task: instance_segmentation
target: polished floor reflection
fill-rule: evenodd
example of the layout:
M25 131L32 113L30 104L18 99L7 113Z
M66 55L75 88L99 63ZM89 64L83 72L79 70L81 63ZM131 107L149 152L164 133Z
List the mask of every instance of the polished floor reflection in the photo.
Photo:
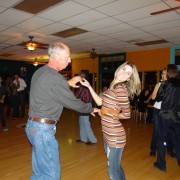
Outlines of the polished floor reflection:
M108 180L106 158L103 147L100 119L99 117L91 117L91 122L94 133L98 140L98 144L88 145L76 142L79 137L78 113L65 109L57 125L57 131L56 136L58 140L59 144L62 173L61 180ZM153 163L156 161L156 157L149 157L149 147L153 125L154 124L146 124L141 120L136 121L132 119L127 120L122 120L127 133L127 144L123 154L122 163L126 176L127 180L157 180L161 179L166 180L180 180L180 169L175 158L171 158L168 154L166 158L167 162L167 172L164 173L153 167ZM9 131L0 133L0 180L28 180L31 173L31 147L26 137L24 130L24 124L26 123L26 119L21 119L13 120L11 119L6 121Z

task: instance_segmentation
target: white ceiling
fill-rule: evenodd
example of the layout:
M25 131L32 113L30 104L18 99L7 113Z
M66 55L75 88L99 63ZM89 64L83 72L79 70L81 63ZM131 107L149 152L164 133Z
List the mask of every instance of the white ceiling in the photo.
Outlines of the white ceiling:
M8 57L0 56L0 59L5 59L31 61L35 58L42 59L47 59L47 50L36 49L32 52L17 45L24 41L28 41L30 35L34 36L34 41L49 44L56 41L61 41L67 44L70 48L72 53L83 52L89 52L93 47L98 54L109 54L123 52L143 50L167 47L180 45L180 10L172 11L157 15L152 16L150 13L174 7L180 6L180 2L173 0L66 0L35 15L11 8L23 0L0 0L0 54L5 53L10 53L15 55ZM89 32L66 38L60 38L50 34L69 29L74 27L79 28ZM144 46L138 46L134 44L137 42L142 42L159 40L163 39L168 41L168 43Z

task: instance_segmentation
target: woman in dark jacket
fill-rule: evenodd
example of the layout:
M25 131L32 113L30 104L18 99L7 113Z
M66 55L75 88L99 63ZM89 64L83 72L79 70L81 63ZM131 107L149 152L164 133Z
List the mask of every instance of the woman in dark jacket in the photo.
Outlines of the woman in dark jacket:
M158 155L157 160L154 164L154 166L162 171L166 172L166 162L165 158L167 139L167 135L171 129L172 132L173 140L176 153L177 160L180 167L180 84L179 73L177 68L175 65L169 64L167 67L167 81L166 81L161 85L157 96L161 94L162 98L162 100L161 109L159 114L160 118L159 123L159 130L158 137L159 135L158 144Z

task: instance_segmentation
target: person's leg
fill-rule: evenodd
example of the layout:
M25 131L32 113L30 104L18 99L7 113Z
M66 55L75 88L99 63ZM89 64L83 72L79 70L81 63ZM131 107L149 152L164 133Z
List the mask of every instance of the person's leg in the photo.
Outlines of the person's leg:
M21 103L20 97L20 93L18 93L17 98L17 105L18 103L17 114L19 118L20 116L20 112L21 106L20 101Z
M20 115L21 117L25 117L25 91L23 91L22 93L21 91L20 98Z
M158 133L158 129L159 115L159 109L154 108L153 111L153 116L154 124L153 124L154 126L152 136L150 147L151 150L150 155L151 156L155 156L156 154L157 147Z
M6 130L5 129L7 130L6 125L6 123L4 113L4 106L1 102L0 104L0 117L2 125L2 129Z
M11 96L7 96L7 106L6 115L6 119L9 119L11 114L12 104Z
M108 173L111 180L124 180L126 179L125 176L123 169L121 165L121 163L122 153L124 148L119 148L107 147L107 151L108 167Z
M172 132L172 137L174 141L173 140L175 149L177 161L180 167L180 123L173 123L172 126L172 130L171 128Z
M80 133L80 140L83 142L87 142L87 138L85 130L85 116L81 116L80 114L79 119Z
M83 121L84 125L84 128L86 136L89 140L91 143L97 143L97 140L92 130L91 125L89 119L89 114L88 116L84 116L84 123Z
M174 153L174 149L173 134L173 130L174 129L170 128L169 133L167 135L167 152L172 158L176 157L176 154Z
M57 140L55 138L55 133L56 129L55 125L39 123L29 120L26 126L26 133L28 138L32 145L32 173L31 180L43 180L48 179L59 180L60 178L60 168L59 153Z
M17 95L13 95L12 97L13 107L12 117L15 118L17 118L19 115L19 110L18 97Z
M169 129L171 125L171 121L159 118L159 122L158 135L158 153L157 162L153 165L163 171L166 171L166 162L165 157L166 153L167 139L167 135L169 131Z

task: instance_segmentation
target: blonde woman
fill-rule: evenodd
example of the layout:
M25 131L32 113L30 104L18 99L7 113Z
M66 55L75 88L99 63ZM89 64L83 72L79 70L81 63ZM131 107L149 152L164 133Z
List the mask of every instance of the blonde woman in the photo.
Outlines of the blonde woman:
M108 169L108 173L111 180L125 180L124 172L121 165L121 161L122 153L124 149L126 142L126 134L123 126L120 120L122 119L126 119L130 118L130 106L129 97L133 98L134 93L135 94L139 95L141 89L139 75L136 67L133 63L129 62L125 62L117 69L114 75L114 79L110 85L109 89L105 91L101 97L97 95L88 82L84 78L81 84L89 88L93 98L97 104L97 105L102 106L100 112L102 128L103 136L105 151L107 153Z

